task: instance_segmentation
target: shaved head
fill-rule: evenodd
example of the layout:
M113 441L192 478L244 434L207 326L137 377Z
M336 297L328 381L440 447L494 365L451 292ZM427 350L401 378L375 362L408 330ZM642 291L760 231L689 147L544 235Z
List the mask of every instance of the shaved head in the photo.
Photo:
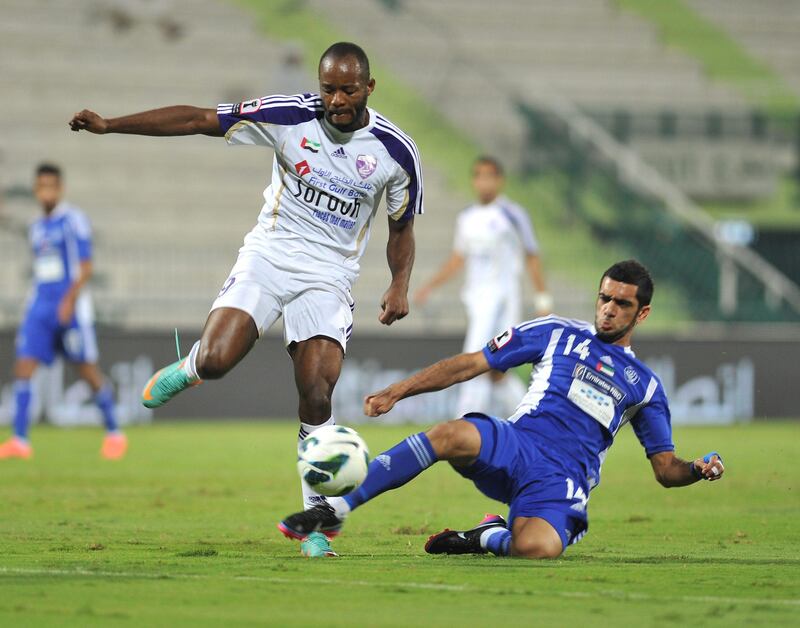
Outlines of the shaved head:
M331 67L341 62L351 63L357 67L359 78L366 83L370 80L370 70L368 57L362 48L356 44L349 42L338 42L330 46L322 55L320 59L319 68L320 72L326 67Z

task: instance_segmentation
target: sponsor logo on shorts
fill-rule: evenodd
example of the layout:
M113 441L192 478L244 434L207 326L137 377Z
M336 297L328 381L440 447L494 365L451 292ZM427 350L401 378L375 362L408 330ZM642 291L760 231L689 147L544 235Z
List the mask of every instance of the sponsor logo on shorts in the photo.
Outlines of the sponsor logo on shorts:
M377 167L377 159L375 156L367 154L360 154L357 156L356 163L358 173L362 179L366 179L374 173Z
M297 173L301 177L311 173L311 169L307 161L303 159L303 161L296 163L294 166Z

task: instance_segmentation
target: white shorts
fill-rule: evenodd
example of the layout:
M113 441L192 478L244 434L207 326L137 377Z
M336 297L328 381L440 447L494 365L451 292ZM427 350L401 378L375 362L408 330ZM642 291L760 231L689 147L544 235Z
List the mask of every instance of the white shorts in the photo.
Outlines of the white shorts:
M491 339L503 331L520 322L520 296L518 291L512 290L504 293L472 295L468 298L463 299L467 311L468 327L463 348L464 352L473 352L481 350Z
M284 316L284 341L287 346L316 336L325 336L337 341L344 351L352 333L354 304L349 287L345 282L307 272L290 271L279 268L264 256L252 251L242 251L210 310L228 307L245 311L253 318L260 336L272 326L280 317Z

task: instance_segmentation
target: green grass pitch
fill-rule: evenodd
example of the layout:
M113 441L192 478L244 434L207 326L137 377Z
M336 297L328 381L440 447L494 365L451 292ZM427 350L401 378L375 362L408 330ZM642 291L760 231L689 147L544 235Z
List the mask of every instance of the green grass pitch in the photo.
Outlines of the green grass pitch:
M626 427L606 460L602 485L590 497L590 534L559 560L539 563L489 557L430 557L422 551L426 536L445 527L470 526L486 512L505 512L444 465L437 465L406 487L383 496L354 513L334 546L342 555L337 559L303 559L298 544L282 538L274 527L277 519L299 507L299 489L293 462L296 427L289 422L157 424L130 430L131 450L126 460L114 464L99 460L100 431L38 428L33 433L36 455L32 461L3 461L0 465L0 626L176 626L268 625L277 626L620 626L635 625L768 626L800 624L800 442L797 423L773 423L734 427L676 429L678 453L694 457L716 447L725 455L728 476L719 483L667 490L657 485L638 443ZM359 427L374 455L415 430L372 425Z

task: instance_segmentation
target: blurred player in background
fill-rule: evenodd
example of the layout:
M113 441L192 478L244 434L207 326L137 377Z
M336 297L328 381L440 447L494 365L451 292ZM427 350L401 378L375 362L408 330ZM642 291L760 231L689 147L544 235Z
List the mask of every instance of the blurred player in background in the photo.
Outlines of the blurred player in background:
M465 268L465 278L461 296L467 312L468 325L463 352L479 351L486 339L522 319L521 277L523 261L535 288L535 314L540 316L550 313L553 301L547 291L539 257L539 247L527 211L503 196L504 172L501 163L493 157L481 156L473 163L472 184L477 202L461 211L457 219L452 254L431 279L416 291L414 299L418 305L424 305L433 290L450 280ZM497 371L491 371L486 375L464 383L459 388L457 416L469 411L477 411L508 415L516 409L508 403L520 399L525 389L523 383L512 373L507 376Z
M304 512L289 516L277 525L286 536L303 539L322 527L341 523L352 510L388 490L401 486L438 461L445 460L487 496L510 505L508 519L490 514L474 529L463 531L446 530L430 538L425 547L428 553L462 554L481 553L529 558L555 558L583 537L588 528L587 507L590 491L600 483L600 469L619 430L629 421L650 462L657 481L665 487L687 486L701 480L720 480L725 467L716 451L689 462L675 456L668 403L662 385L652 371L635 357L630 345L635 327L649 316L653 284L647 269L633 259L612 265L602 276L597 297L594 324L549 315L519 324L493 338L482 350L445 359L365 399L364 411L369 417L387 413L399 400L421 393L440 390L495 369L503 371L525 363L534 365L531 385L511 419L502 420L474 412L411 436L371 461L365 482L355 491Z
M33 451L28 439L30 418L31 380L40 362L50 366L58 352L76 366L80 377L87 382L94 392L94 399L103 416L106 433L101 450L102 456L110 460L123 457L127 448L127 439L119 429L115 415L113 389L97 368L98 352L94 327L92 301L86 284L92 273L92 247L90 223L82 211L62 200L63 184L60 168L50 164L42 164L37 168L33 192L45 215L30 226L29 236L34 256L34 274L33 287L16 340L16 352L14 393L16 405L13 420L13 437L0 446L0 458L31 458Z
M352 43L335 43L322 55L319 65L320 95L271 96L235 104L222 104L215 110L184 106L169 107L108 120L87 109L75 115L70 124L75 131L169 136L199 134L226 138L229 144L257 145L275 149L271 184L264 192L265 202L256 226L246 237L236 263L211 309L202 336L186 357L156 373L144 389L143 400L146 407L159 407L179 392L204 380L221 378L246 355L260 336L283 315L285 343L292 359L299 398L300 439L322 426L336 423L331 412L331 399L352 330L354 302L351 294L379 200L386 193L389 230L387 254L392 280L381 300L379 321L388 326L408 313L407 291L414 257L414 216L423 212L422 170L415 143L382 115L366 106L375 85L364 50ZM309 507L325 499L303 483L304 505Z

